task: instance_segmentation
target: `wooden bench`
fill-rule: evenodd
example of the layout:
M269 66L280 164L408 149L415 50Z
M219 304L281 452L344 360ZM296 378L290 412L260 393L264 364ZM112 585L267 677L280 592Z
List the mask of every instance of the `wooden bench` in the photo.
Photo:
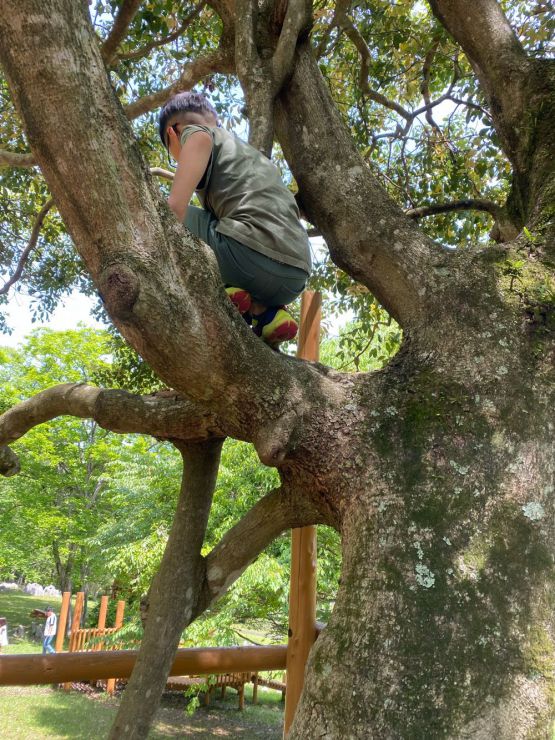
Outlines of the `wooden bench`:
M246 672L244 673L236 673L220 674L215 677L215 681L210 684L204 694L204 702L205 706L209 705L212 694L215 689L220 688L222 699L225 695L227 687L230 687L237 691L240 711L244 709L244 688L245 684L253 680L253 674ZM170 676L166 684L166 688L170 690L184 690L192 686L205 686L208 679L196 676Z
M284 701L286 693L286 685L285 681L280 681L273 679L268 679L261 677L257 673L254 674L252 679L253 685L253 703L257 704L257 692L258 686L263 686L274 690L281 691L281 700Z
M285 681L264 678L255 673L244 672L242 673L232 673L216 675L215 679L204 693L204 704L208 707L213 692L216 688L221 688L221 698L225 697L226 690L229 686L238 692L239 710L244 710L244 687L246 683L253 682L253 704L257 704L258 696L258 687L263 686L281 692L281 700L285 701L286 689ZM173 690L182 691L192 686L206 686L207 679L199 676L170 676L166 684L166 690Z

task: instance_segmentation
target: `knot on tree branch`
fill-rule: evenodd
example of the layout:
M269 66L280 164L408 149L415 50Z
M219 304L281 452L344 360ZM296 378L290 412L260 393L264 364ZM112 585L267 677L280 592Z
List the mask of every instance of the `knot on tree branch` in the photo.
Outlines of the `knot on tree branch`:
M116 264L105 269L102 274L100 280L100 292L102 300L106 305L111 315L119 318L124 319L130 315L138 297L140 288L138 280L134 272L124 265Z
M18 456L7 446L0 446L0 474L5 477L14 476L20 472L20 465Z
M263 464L272 467L278 467L284 460L290 451L292 446L292 442L294 435L293 431L297 417L294 411L290 411L270 424L262 428L253 441L260 460Z

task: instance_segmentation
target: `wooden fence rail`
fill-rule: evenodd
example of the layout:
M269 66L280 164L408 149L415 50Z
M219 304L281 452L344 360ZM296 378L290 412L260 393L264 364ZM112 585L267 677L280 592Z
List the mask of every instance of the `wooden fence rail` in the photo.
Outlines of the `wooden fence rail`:
M85 628L77 630L71 634L71 639L69 647L69 652L90 651L97 651L102 649L102 641L100 638L116 633L119 628L114 627L110 628L101 628L95 627L93 628Z
M0 685L30 685L106 679L114 677L126 679L130 676L138 655L138 650L122 650L118 651L98 651L54 654L46 655L35 654L29 655L0 655ZM252 671L285 670L287 645L275 645L273 646L247 646L223 648L190 648L178 650L170 672L171 676L220 674Z

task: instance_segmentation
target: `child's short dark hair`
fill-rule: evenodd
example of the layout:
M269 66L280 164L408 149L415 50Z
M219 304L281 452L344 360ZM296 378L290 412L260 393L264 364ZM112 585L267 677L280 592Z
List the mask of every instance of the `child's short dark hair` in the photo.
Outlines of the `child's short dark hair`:
M183 92L175 95L166 102L160 112L159 121L159 134L164 146L167 146L166 137L167 124L170 119L179 114L183 114L189 112L204 114L212 114L217 120L217 112L208 100L201 93L187 92Z

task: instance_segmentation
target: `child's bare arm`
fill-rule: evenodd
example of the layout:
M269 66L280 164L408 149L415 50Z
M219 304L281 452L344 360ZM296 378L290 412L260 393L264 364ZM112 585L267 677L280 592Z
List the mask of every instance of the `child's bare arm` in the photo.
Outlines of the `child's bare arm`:
M212 137L204 131L197 131L188 138L184 145L180 146L178 138L174 130L169 128L169 141L170 151L178 153L177 160L177 168L168 200L168 205L180 221L184 220L189 202L207 167L212 150Z

